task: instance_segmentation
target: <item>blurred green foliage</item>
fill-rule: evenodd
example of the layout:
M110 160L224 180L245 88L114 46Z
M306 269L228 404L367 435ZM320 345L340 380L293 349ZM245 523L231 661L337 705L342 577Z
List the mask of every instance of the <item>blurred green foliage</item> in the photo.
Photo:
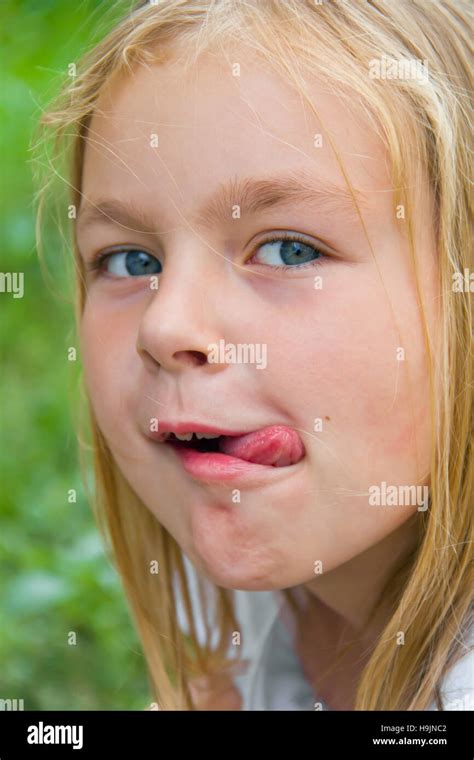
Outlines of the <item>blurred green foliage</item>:
M35 243L34 195L37 189L33 182L30 143L37 119L67 75L67 68L106 31L115 14L122 13L124 6L113 2L56 0L2 0L0 5L1 53L1 206L2 272L24 272L25 291L23 299L1 292L1 355L0 552L0 698L23 699L26 710L69 709L87 710L144 709L150 700L144 662L115 571L106 557L81 482L72 408L77 390L80 367L67 359L67 350L74 342L74 311L70 302L64 248L57 245L57 233L49 219L50 229L46 230L48 269L56 282L54 290L47 284L39 266ZM69 489L77 489L77 503L68 502ZM68 632L76 632L77 645L68 644Z

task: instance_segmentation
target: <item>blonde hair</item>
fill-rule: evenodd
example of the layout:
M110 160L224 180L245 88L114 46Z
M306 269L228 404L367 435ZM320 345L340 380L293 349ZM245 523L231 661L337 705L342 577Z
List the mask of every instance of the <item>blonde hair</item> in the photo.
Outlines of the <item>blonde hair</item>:
M470 251L469 139L470 131L468 103L470 85L469 6L462 0L424 2L417 0L358 2L316 2L309 0L160 0L158 4L140 2L78 65L77 77L67 84L41 122L47 136L54 133L54 173L59 174L60 146L66 145L68 178L60 177L69 187L69 203L80 206L82 164L88 129L98 96L112 74L129 72L133 66L164 61L180 41L187 57L183 64L193 65L199 54L214 45L226 58L226 43L245 43L257 51L298 89L316 114L304 78L304 70L331 82L343 98L357 96L389 148L396 204L404 205L430 366L430 389L433 426L429 510L421 515L420 544L405 568L392 578L393 612L375 646L358 685L355 710L424 710L436 696L441 677L463 651L462 639L469 626L471 564L473 471L472 442L472 317L470 292L453 292L453 274L473 266ZM215 619L209 622L206 600L202 599L203 617L208 625L206 642L199 642L180 547L129 487L115 463L90 409L96 493L95 510L98 523L118 567L146 656L153 696L162 709L195 709L188 683L197 675L225 672L231 632L237 628L230 591L215 586ZM433 345L428 329L413 240L413 189L428 181L435 203L441 327L439 344ZM384 58L428 61L429 78L376 79L367 75L372 61ZM178 580L189 623L188 638L178 626L174 579ZM77 320L82 313L85 296L81 259L74 244L77 278ZM149 560L160 556L160 583L149 573ZM39 231L47 185L39 192L38 227ZM407 633L404 646L394 644L399 630ZM220 633L217 647L210 645L213 627Z

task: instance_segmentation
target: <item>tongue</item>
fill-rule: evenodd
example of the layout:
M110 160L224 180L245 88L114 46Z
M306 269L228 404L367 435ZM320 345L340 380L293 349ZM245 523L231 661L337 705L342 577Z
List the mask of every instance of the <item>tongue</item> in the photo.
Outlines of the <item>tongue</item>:
M238 437L222 437L219 448L222 453L239 458L252 463L278 467L287 466L299 462L304 455L304 448L300 436L293 430L284 426L272 426Z

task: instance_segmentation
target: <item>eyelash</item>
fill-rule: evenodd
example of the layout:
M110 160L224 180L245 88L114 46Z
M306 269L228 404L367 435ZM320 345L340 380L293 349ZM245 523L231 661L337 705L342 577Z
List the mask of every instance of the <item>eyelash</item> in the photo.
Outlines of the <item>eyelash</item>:
M324 259L328 259L329 255L320 250L317 246L312 244L301 236L292 233L282 232L282 233L261 241L260 240L256 250L267 244L282 241L291 241L303 243L311 248L316 252L320 254L318 258L312 261L301 264L293 265L280 265L260 264L261 266L265 266L273 271L298 270L319 266L323 263ZM256 254L254 253L251 258Z
M261 266L265 266L269 268L273 271L283 271L291 269L295 270L299 270L321 265L325 259L330 257L317 247L312 245L302 237L291 233L283 232L276 236L260 241L256 249L257 250L264 245L281 241L289 241L300 242L307 245L320 254L318 258L312 261L301 264L293 265L279 265L261 264ZM107 259L116 254L121 253L127 253L136 250L142 250L137 248L130 247L128 248L121 248L107 252L100 252L93 257L87 264L87 271L92 272L101 272ZM254 252L250 258L256 254Z
M87 262L86 266L87 272L99 272L101 271L106 260L113 255L120 253L127 253L136 250L140 250L137 248L130 247L128 248L119 248L119 249L107 252L100 252L94 255L93 256L90 261Z

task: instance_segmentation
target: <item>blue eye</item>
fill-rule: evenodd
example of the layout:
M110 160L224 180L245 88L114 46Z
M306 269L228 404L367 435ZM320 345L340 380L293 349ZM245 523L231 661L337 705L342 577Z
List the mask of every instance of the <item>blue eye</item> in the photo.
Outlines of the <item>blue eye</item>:
M129 251L121 251L104 254L99 258L99 263L102 268L109 273L117 277L127 277L148 276L162 272L162 266L158 259L145 251L141 250L131 250Z
M259 246L258 251L251 260L271 266L284 268L295 267L312 264L321 258L325 258L326 255L313 246L296 237L289 236L285 234L263 243Z

